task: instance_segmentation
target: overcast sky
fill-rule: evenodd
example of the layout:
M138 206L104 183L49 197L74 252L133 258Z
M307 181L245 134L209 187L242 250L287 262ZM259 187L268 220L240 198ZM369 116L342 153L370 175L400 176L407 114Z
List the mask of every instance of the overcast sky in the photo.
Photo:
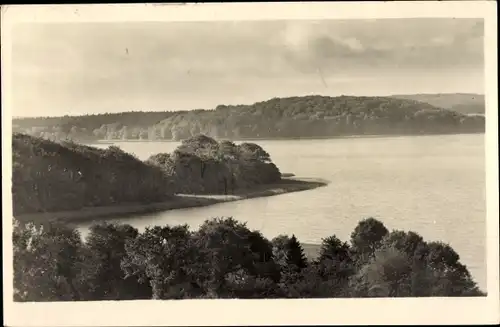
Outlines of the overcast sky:
M399 20L292 21L209 22L191 23L91 23L19 25L12 30L13 116L44 116L127 111L132 110L168 110L213 108L219 104L247 104L275 97L312 94L331 95L383 95L407 93L440 93L463 92L483 93L484 82L483 35L483 20L466 19L403 19Z

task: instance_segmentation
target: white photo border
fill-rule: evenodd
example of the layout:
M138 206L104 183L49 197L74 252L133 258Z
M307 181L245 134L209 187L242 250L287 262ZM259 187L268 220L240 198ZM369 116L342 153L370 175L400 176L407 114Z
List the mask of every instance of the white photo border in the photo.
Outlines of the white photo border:
M479 324L498 323L500 318L499 285L499 222L498 199L498 137L497 30L496 1L427 1L395 2L286 3L180 4L45 5L1 6L2 74L2 146L3 228L4 324L10 326L100 326L219 325L311 325L334 324L346 325L359 324ZM178 21L253 20L278 20L416 18L419 17L450 18L485 18L485 44L486 153L487 225L487 297L479 298L340 299L261 300L214 300L87 302L61 303L14 303L12 296L12 215L11 182L12 162L11 145L12 117L10 93L10 30L14 24L22 22L64 22L81 23L85 22Z

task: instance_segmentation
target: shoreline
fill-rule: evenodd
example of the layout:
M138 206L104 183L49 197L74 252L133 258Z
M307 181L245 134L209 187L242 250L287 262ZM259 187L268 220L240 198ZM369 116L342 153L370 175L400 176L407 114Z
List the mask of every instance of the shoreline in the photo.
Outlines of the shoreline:
M283 177L281 181L273 184L260 185L254 189L241 191L231 195L203 195L179 194L175 195L173 199L166 201L146 204L142 203L129 203L111 206L87 207L79 210L35 213L24 214L15 216L15 218L22 222L27 222L42 223L56 220L65 223L73 223L103 220L114 218L123 218L134 215L153 213L174 210L209 206L220 203L238 201L255 198L272 196L315 189L316 188L327 186L331 181L318 178L293 178Z
M234 142L257 141L283 141L314 140L325 140L346 139L369 138L388 138L392 137L425 136L438 136L461 135L481 134L485 134L484 130L475 132L447 133L424 133L406 134L402 133L398 134L354 134L350 135L306 137L277 137L267 138L265 137L261 138L257 137L253 138L221 138L221 140L229 139ZM177 140L179 141L160 139L152 140L146 139L142 140L138 139L130 139L126 140L120 139L114 139L110 140L102 139L100 140L88 141L83 144L90 145L107 144L126 143L139 143L143 142L164 143L179 143L183 140Z

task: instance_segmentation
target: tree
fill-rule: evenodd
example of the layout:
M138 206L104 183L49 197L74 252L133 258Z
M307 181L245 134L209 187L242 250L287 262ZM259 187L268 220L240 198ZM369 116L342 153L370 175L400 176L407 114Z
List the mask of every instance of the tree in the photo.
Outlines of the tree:
M163 167L168 165L171 163L170 158L171 160L171 155L168 153L157 153L159 154L151 155L146 161L146 162Z
M271 161L270 155L258 145L254 143L243 143L237 146L239 162L238 172L239 179L244 180L246 184L250 185L271 183L279 181L281 178L281 174L279 170Z
M479 289L473 280L467 268L459 262L459 255L447 244L440 242L430 242L428 243L421 243L417 248L413 260L413 272L412 276L413 290L415 296L480 296L484 295Z
M188 229L187 225L170 227L170 226L148 228L136 238L130 239L126 242L125 247L127 255L123 258L121 266L125 273L126 278L136 278L140 283L149 281L152 289L152 295L153 299L165 299L191 297L200 294L194 281L195 276L193 271L191 270L194 263L197 259L196 250L192 245L190 238L191 234Z
M163 124L160 128L160 138L163 139L171 138L171 135L170 130L168 130Z
M350 248L348 243L343 242L334 235L322 240L322 243L320 249L319 261L330 259L328 260L335 260L340 262L345 261L350 259Z
M300 270L307 267L307 260L304 254L303 248L295 236L296 235L292 235L287 245L287 259L286 261L289 268L293 270Z
M273 261L272 244L257 231L252 231L248 236L249 247L253 258L243 263L240 269L235 271L229 272L225 277L225 286L227 290L227 296L239 298L269 298L278 297L280 293L278 285L281 276L279 266Z
M410 258L404 253L394 248L383 248L375 251L373 256L368 263L365 264L352 279L350 284L353 297L407 297L412 295L410 275L411 276L412 267Z
M272 239L271 243L273 247L273 253L274 261L283 268L286 267L287 255L288 249L288 245L290 241L290 237L286 235L280 235Z
M242 189L261 184L276 182L281 179L281 174L276 166L270 162L265 163L250 157L242 158L241 149L230 141L223 141L219 142L208 136L200 134L182 141L172 154L160 154L150 157L147 162L161 167L169 176L173 176L178 186L178 191L182 193L199 193L224 194L234 193L238 189Z
M253 260L247 264L246 268L252 276L256 276L258 278L266 278L270 279L274 282L278 282L280 279L280 266L274 261L273 244L268 240L258 231L254 231L249 232L248 241L250 244L250 249L253 255Z
M226 282L230 291L231 297L240 298L252 298L257 299L278 298L283 297L283 291L275 282L268 278L256 277L248 274L243 270L237 271L239 272L229 274L226 279Z
M127 140L131 138L131 133L128 127L129 126L123 126L120 132L121 136L121 137L123 140Z
M204 168L204 163L201 158L192 152L180 151L176 149L170 156L169 160L171 163L171 169L176 182L176 188L179 193L204 193L206 185L203 180Z
M238 157L239 154L237 145L234 142L226 140L224 140L219 143L219 148L221 153L229 157L233 157L234 158Z
M200 132L200 127L197 121L195 122L193 122L190 126L190 132L191 136L195 136L199 134Z
M179 128L175 126L171 128L171 133L173 142L174 141L179 141L181 138L181 132Z
M336 236L331 236L323 239L320 249L320 254L317 261L317 267L316 267L318 275L325 279L333 281L338 285L343 285L354 272L354 264L351 250L348 243L340 241Z
M232 142L227 140L219 142L218 151L219 157L224 163L227 168L227 174L224 175L225 193L226 195L229 187L231 193L234 193L235 189L239 186L238 181L241 177L240 172L242 171L239 169L242 165L240 158L240 154L236 145Z
M203 134L198 134L182 141L180 146L177 149L178 151L190 153L194 154L200 157L204 157L211 158L218 155L219 151L219 143L212 138Z
M226 278L228 274L234 273L242 269L248 273L251 273L248 268L254 260L255 256L251 248L252 244L249 240L251 232L246 226L246 224L240 223L230 217L228 218L215 218L204 222L193 236L196 246L199 250L200 260L203 264L202 270L209 272L202 277L200 283L203 284L207 294L216 295L220 297L224 297L228 296L228 289L226 283Z
M82 246L80 234L75 230L56 222L52 222L41 226L36 226L32 224L24 224L18 223L14 224L13 236L14 254L14 300L19 301L71 301L80 299L78 273L82 258Z
M378 250L377 248L373 257L359 269L357 275L353 277L350 284L354 296L381 296L385 297L400 296L479 296L484 295L478 288L464 265L460 264L458 255L450 246L440 242L434 242L426 243L420 240L414 251L409 250L414 246L409 242L386 242ZM401 233L397 232L388 238L403 240ZM415 233L409 232L407 239L419 240Z
M85 240L87 251L81 278L85 280L86 290L88 292L87 299L96 300L122 300L142 298L147 299L152 297L151 286L146 283L140 283L135 275L126 279L124 271L120 268L121 261L126 257L125 243L138 237L138 230L128 225L120 225L105 223L95 224L90 227L90 232Z
M351 244L359 265L367 261L372 257L375 250L380 244L383 238L387 235L388 231L384 225L379 221L373 218L368 218L359 222L351 234Z
M149 127L147 131L148 135L148 140L152 141L157 139L157 130L155 126L151 126L153 127Z
M141 129L139 132L139 139L144 140L148 139L149 135L148 130L146 129Z
M345 282L339 283L339 280L333 275L325 276L322 270L324 266L321 263L313 262L298 273L289 273L285 275L280 284L283 295L288 298L321 298L346 297L345 292Z
M76 126L72 126L70 129L69 133L69 137L72 139L78 138L79 136L79 130Z
M381 247L392 247L407 254L408 256L413 257L416 250L420 245L424 242L422 237L418 234L411 231L407 232L395 230L386 235L381 242Z
M270 155L263 148L258 145L254 143L250 143L246 142L239 145L238 148L240 152L242 157L247 160L255 160L264 163L270 162Z

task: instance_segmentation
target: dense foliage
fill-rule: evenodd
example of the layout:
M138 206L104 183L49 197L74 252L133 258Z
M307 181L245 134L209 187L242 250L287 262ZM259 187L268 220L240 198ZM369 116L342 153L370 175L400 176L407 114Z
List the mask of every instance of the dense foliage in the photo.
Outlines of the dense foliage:
M145 163L117 147L112 146L107 149L99 149L70 142L57 143L43 139L21 134L14 134L12 142L13 173L12 180L13 207L14 215L26 213L47 212L80 209L84 207L110 205L128 202L139 202L143 203L161 201L170 198L173 194L168 179L159 167Z
M459 256L449 245L439 242L426 242L416 232L388 231L382 223L372 218L362 220L354 230L350 242L343 242L333 235L323 240L317 259L306 258L301 244L295 236L281 235L270 241L259 232L248 229L246 225L231 218L215 218L204 222L196 232L184 225L148 227L141 233L131 226L103 223L92 226L89 234L83 242L78 232L67 226L54 223L38 226L14 222L13 240L14 248L14 297L16 301L120 300L131 299L244 298L314 298L337 297L404 297L427 296L483 296L464 265L459 262Z
M14 209L14 215L29 213L77 210L82 208L130 203L149 203L175 199L174 193L201 194L231 194L261 185L281 181L280 171L271 161L270 155L255 143L244 143L237 145L228 141L218 142L204 135L199 135L184 141L172 154L164 153L154 155L144 162L114 146L104 149L97 148L64 141L58 143L44 139L21 134L13 134L13 182L12 186Z
M220 105L213 110L199 110L168 112L131 112L73 117L55 117L15 119L12 124L15 131L56 140L66 139L83 140L107 139L140 140L183 140L201 133L215 138L236 139L270 138L331 137L346 135L381 134L434 134L484 132L484 116L470 116L443 108L460 108L460 112L476 112L469 107L481 105L475 102L465 101L455 97L455 102L450 107L448 102L444 103L447 107L416 101L409 97L403 99L394 97L363 97L347 96L331 97L314 95L301 97L275 98L250 105ZM431 103L442 104L433 97Z
M176 187L176 191L180 193L191 193L230 194L253 187L257 185L273 183L281 179L280 171L271 161L270 155L258 145L253 143L244 143L237 145L229 141L218 142L211 138L204 135L198 135L181 142L180 146L171 154L163 153L152 155L147 162L161 167L164 172L173 180Z
M104 135L115 138L117 136L112 134L124 126L132 126L142 132L141 136L144 136L144 130L147 136L147 128L174 114L173 112L156 112L130 111L132 112L112 113L107 113L94 115L74 116L52 117L30 117L13 119L13 129L15 132L26 133L34 136L38 136L54 140L61 140L69 138L81 141L100 139L106 138L101 133L108 133L109 129L109 135ZM136 130L130 130L131 133Z

